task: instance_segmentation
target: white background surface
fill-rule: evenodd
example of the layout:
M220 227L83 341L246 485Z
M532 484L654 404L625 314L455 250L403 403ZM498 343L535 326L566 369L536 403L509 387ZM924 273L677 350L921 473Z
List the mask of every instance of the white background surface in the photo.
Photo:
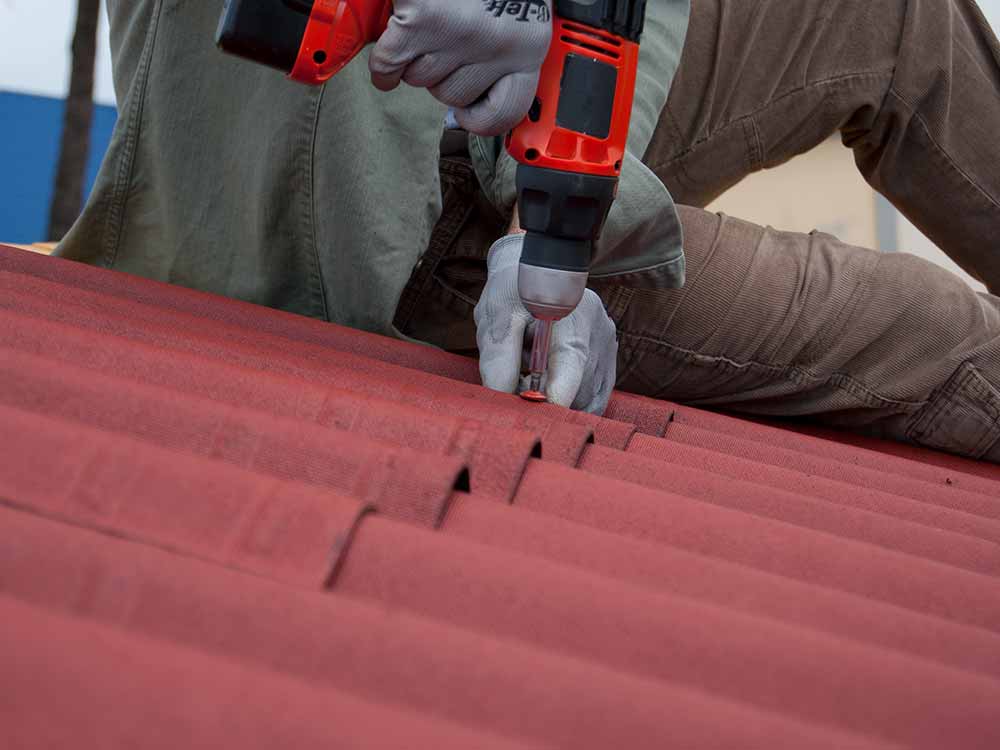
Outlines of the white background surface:
M65 96L69 75L70 45L75 22L76 0L0 0L0 90L34 94L61 98ZM96 99L103 104L114 104L114 93L111 78L106 16L102 8L102 23L97 70Z

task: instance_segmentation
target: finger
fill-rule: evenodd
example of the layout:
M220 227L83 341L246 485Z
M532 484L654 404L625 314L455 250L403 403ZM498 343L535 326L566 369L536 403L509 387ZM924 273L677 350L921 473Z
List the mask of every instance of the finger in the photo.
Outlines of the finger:
M430 93L438 100L450 107L457 108L467 108L477 102L490 88L496 82L495 73L489 65L466 65L452 72L448 77L429 87Z
M553 331L549 360L549 366L546 395L550 402L567 407L572 407L582 386L587 364L590 354L587 338L579 334L577 320L573 315L555 324Z
M580 405L580 409L589 413L601 416L605 413L616 384L618 342L613 336L609 344L596 363L595 374L596 386L585 404Z
M419 56L419 51L413 43L414 32L400 24L397 18L393 17L388 26L372 50L369 57L369 67L372 83L381 91L390 91L398 86L407 68L414 59Z
M507 75L496 82L484 96L465 108L456 110L456 117L463 128L470 132L484 136L502 135L512 129L523 120L532 104L537 89L539 74L535 73L518 73Z
M416 58L406 69L402 78L405 82L414 87L431 89L452 75L457 64L451 56L438 53L428 53Z
M477 341L480 353L480 373L484 386L493 390L514 394L519 384L524 335L529 319L509 310L495 311L490 320L480 320L477 315Z
M376 70L370 66L370 70L371 80L374 86L378 89L385 92L391 91L398 87L402 79L405 68L394 69L384 72Z

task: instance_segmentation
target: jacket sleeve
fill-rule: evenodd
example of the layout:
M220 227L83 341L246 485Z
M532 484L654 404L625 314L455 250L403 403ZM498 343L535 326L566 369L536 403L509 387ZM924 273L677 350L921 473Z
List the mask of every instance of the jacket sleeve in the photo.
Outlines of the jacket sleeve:
M681 229L672 198L662 183L641 161L665 106L673 78L679 64L690 12L690 0L657 0L647 4L647 19L641 45L635 99L626 156L624 160L618 195L596 248L591 277L591 284L618 283L645 288L679 287L685 279ZM516 200L515 176L517 164L504 150L501 139L470 136L470 154L480 182L487 196L502 213L509 214Z

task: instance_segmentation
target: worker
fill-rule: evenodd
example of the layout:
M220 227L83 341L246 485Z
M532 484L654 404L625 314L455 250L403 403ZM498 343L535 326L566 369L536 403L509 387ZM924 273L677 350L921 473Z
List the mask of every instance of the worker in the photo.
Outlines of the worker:
M957 277L916 257L849 246L828 235L781 232L700 208L751 172L780 164L839 131L866 179L994 294L1000 291L1000 46L973 0L649 0L630 141L617 200L596 251L590 289L574 314L556 326L547 394L555 402L600 413L613 386L636 393L763 415L797 416L1000 462L1000 298L974 292ZM373 331L414 338L461 352L478 348L485 385L513 392L531 327L515 290L520 238L514 209L513 164L497 136L520 120L529 105L549 38L550 0L396 0L389 32L322 89L293 84L274 71L223 55L212 44L222 4L199 0L108 0L119 121L93 193L58 255ZM471 135L441 134L448 107Z

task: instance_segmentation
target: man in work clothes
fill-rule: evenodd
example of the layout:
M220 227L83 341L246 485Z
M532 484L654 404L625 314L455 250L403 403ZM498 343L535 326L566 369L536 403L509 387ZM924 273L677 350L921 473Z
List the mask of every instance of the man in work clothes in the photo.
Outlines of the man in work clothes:
M1000 298L973 293L959 278L915 257L851 247L826 234L788 234L700 209L752 171L780 164L839 131L866 179L994 294L1000 289L1000 46L973 0L649 0L629 149L618 198L594 259L591 288L577 312L556 327L548 396L562 404L602 411L612 386L646 395L767 415L811 415L828 423L1000 462ZM82 216L57 251L62 256L374 331L412 337L458 351L479 351L484 384L502 390L516 389L527 320L513 287L521 238L508 234L515 198L512 163L496 136L517 122L529 105L549 40L548 13L510 14L496 0L397 0L390 32L322 89L294 85L274 71L223 55L212 45L222 3L199 0L108 0L119 122L94 191ZM472 136L441 135L449 105Z

